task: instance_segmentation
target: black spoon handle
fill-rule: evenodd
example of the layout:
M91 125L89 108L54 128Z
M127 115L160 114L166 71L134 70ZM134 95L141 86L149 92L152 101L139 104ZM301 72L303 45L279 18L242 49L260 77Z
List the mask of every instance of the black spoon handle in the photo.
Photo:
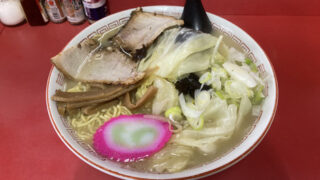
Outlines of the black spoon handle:
M201 2L201 0L186 0L186 1L183 12L181 18L183 21L184 19L184 27L185 27L200 31L207 33L212 33L213 29L209 19L205 11Z

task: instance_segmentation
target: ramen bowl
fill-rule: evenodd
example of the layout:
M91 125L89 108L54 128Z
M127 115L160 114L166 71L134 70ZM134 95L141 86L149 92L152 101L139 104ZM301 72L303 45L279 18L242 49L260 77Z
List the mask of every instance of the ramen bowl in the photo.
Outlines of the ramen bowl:
M263 50L256 41L240 28L228 21L218 16L208 13L209 18L215 31L217 31L226 36L241 47L243 51L257 66L260 73L268 76L265 89L266 98L264 101L260 114L255 121L251 129L242 140L241 143L231 149L222 156L215 160L202 166L184 170L180 172L174 173L155 174L147 172L140 172L129 169L118 163L104 158L100 156L89 146L78 138L75 132L69 125L66 119L59 114L57 108L56 103L50 99L57 89L64 89L65 82L63 74L59 72L56 68L52 67L48 78L46 92L46 100L47 108L51 123L57 134L65 145L78 157L91 166L105 173L116 177L128 179L196 179L217 173L231 166L241 160L247 155L260 143L270 127L272 123L276 110L278 98L278 87L275 73L271 63ZM134 9L130 9L109 16L102 19L86 28L77 35L66 45L66 49L98 34L104 33L124 25L128 21L130 14ZM175 6L151 6L142 8L145 11L180 17L183 8Z

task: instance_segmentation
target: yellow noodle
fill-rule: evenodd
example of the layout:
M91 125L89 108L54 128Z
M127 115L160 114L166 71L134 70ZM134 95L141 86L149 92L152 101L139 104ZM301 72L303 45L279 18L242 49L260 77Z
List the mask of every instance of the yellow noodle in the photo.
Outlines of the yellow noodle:
M69 122L72 127L76 132L79 137L80 138L85 141L91 141L92 137L95 132L100 126L111 118L116 117L120 115L130 115L132 114L129 109L128 109L124 106L120 104L117 105L109 108L103 109L94 114L90 115L86 115L79 111L79 112L74 115L68 117Z

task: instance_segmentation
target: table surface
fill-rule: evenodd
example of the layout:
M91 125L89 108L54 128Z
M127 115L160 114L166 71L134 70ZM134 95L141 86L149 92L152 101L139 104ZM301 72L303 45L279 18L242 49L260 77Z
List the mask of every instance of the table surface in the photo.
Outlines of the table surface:
M269 56L277 74L280 93L278 109L274 121L268 133L259 146L244 159L235 165L222 172L207 178L226 179L320 179L320 143L320 120L318 116L320 98L319 94L320 90L320 2L315 0L303 1L291 1L287 0L277 1L250 0L240 1L233 0L212 2L203 0L206 8L209 12L215 12L243 29L257 41ZM78 180L95 179L116 179L89 166L74 155L60 140L52 127L46 110L45 97L46 82L51 65L49 59L60 51L73 36L90 24L86 23L76 27L67 22L60 24L50 23L44 26L32 27L26 24L15 27L7 27L0 24L0 135L1 139L0 158L0 179L74 179ZM130 0L122 4L114 0L109 0L110 13L138 6L158 4L166 4L155 0L146 1ZM170 5L183 5L183 0L170 1ZM232 8L223 6L223 4L231 5L233 1Z

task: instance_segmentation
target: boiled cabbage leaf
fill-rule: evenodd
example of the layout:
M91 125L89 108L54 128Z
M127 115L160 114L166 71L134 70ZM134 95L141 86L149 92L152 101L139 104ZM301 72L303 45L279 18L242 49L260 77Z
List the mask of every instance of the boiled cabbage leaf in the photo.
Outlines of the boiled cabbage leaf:
M229 62L227 62L223 64L223 66L228 73L229 73L232 78L241 82L248 86L250 88L256 87L257 83L253 77L245 70L241 68L242 67L237 65L237 64Z
M252 105L250 100L247 96L243 96L241 99L239 107L238 118L237 122L237 126L238 128L240 124L243 120L252 110Z
M178 77L189 73L201 71L208 69L208 68L210 65L210 59L212 56L212 50L211 48L206 50L192 54L189 56L181 63L179 65L171 74L172 77Z
M154 172L161 173L165 172L172 173L180 171L186 167L191 159L194 152L192 148L187 146L173 144L167 146L158 152L153 155L150 159L150 171Z
M228 60L230 61L234 61L245 62L245 55L243 53L232 47L229 49L229 53Z
M175 87L172 83L162 78L158 77L156 77L153 82L153 85L158 89L152 104L152 113L155 114L159 114L163 113L168 109L175 106L178 106L178 92Z
M227 111L228 105L226 100L223 100L217 97L213 97L208 106L203 113L203 116L206 122L209 121L215 121L223 118L227 116Z
M176 28L165 31L163 35L159 38L156 44L151 49L152 53L148 52L148 56L139 62L138 71L144 71L149 68L153 68L158 67L159 69L154 73L160 77L167 78L172 80L176 80L178 73L183 74L195 71L198 71L202 69L209 68L209 61L211 58L212 53L212 49L215 45L217 41L217 38L209 34L204 33L200 33L196 31L190 29L184 28ZM199 64L195 67L191 65L195 63L189 61L195 61ZM186 66L183 62L188 61ZM183 65L180 70L179 66ZM208 49L211 50L210 54ZM204 65L208 65L206 68Z
M180 145L188 146L196 148L204 153L215 153L218 144L216 143L220 140L227 139L231 137L236 127L237 121L237 106L231 103L227 108L227 110L225 114L211 123L207 123L201 130L187 129L184 130L180 133L173 136L172 141L173 142Z
M227 80L224 85L225 91L229 96L231 98L239 99L244 96L247 96L252 97L254 93L253 92L253 91L248 88L247 87L246 85L239 81L233 80Z

